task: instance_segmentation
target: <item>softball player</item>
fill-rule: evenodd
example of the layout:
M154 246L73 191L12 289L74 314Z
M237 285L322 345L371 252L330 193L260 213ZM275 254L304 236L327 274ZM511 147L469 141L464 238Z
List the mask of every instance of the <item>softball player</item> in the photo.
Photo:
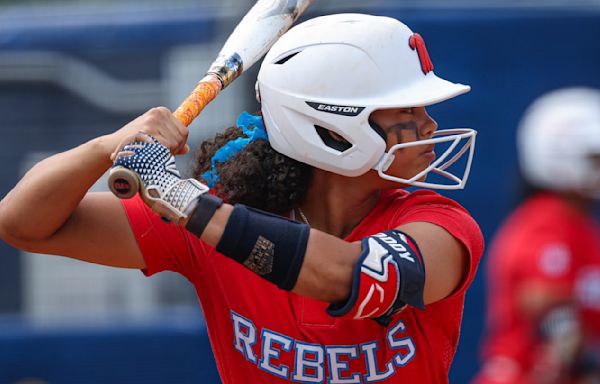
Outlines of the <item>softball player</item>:
M39 252L59 254L106 265L142 269L148 276L168 269L182 274L195 286L202 305L219 372L224 383L328 382L333 383L390 382L448 383L448 371L457 346L465 292L473 279L484 246L480 230L467 211L455 202L428 190L407 193L405 186L454 189L465 186L476 132L470 129L439 130L424 107L468 92L470 87L437 78L422 38L396 19L355 14L341 14L312 19L292 29L276 43L263 61L256 86L262 112L257 115L242 113L236 126L201 145L195 179L180 179L171 155L183 152L188 131L164 107L151 110L118 131L48 159L35 166L3 201L0 210L2 237L15 246ZM114 162L114 167L125 167L137 171L143 186L139 197L121 202L111 195L85 192ZM447 170L461 155L467 155L466 169L460 177ZM431 171L446 177L449 183L435 184L425 179ZM434 147L442 141L451 144L446 152L435 154Z
M598 383L600 379L600 229L591 212L600 190L600 91L583 88L571 88L554 91L538 99L526 113L518 130L518 143L520 166L528 188L527 197L504 223L495 238L488 263L488 327L484 347L484 364L476 383L534 384L539 383Z

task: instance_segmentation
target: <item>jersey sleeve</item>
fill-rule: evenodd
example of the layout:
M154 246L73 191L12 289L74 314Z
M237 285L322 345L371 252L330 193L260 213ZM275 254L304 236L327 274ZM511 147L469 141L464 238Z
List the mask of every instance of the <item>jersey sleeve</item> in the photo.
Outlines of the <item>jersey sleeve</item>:
M397 226L411 222L428 222L441 227L462 243L468 253L468 266L467 273L457 289L448 298L464 293L473 280L483 253L484 245L483 235L478 225L466 209L454 201L450 199L429 191L419 191L405 203L405 208L397 212L393 224Z
M191 281L197 275L210 251L211 247L187 232L183 227L170 223L165 222L144 203L138 195L133 198L121 200L131 227L146 264L146 268L142 271L145 275L149 276L162 271L170 271L177 272L185 276Z

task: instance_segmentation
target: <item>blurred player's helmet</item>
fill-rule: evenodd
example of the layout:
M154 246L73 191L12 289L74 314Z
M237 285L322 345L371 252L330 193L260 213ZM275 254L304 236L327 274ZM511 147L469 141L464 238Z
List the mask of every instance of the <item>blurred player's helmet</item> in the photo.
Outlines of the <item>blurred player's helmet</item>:
M528 182L537 187L565 191L579 191L594 197L600 197L600 165L598 161L600 157L600 91L588 88L567 88L551 92L537 99L527 110L518 128L517 141L520 165L523 175Z
M455 189L464 187L470 168L476 132L471 129L458 129L439 131L430 139L395 145L386 153L385 135L369 123L369 115L376 109L426 106L446 100L469 91L470 87L441 79L435 75L422 38L400 22L392 18L355 14L340 14L315 18L298 25L282 36L265 57L258 76L257 91L271 145L278 151L294 159L328 171L347 176L358 176L376 168L381 177L407 184L432 188ZM445 142L448 147L430 166L410 179L403 179L385 173L393 160L393 152L408 146L431 144ZM459 177L446 170L468 151L464 172ZM436 184L419 181L431 171L444 176L445 183ZM343 137L349 146L329 139L329 131Z

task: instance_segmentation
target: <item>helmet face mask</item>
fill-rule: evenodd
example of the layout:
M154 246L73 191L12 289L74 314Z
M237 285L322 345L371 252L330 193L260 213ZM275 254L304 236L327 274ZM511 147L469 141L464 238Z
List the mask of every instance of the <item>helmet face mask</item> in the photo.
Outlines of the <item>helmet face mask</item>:
M412 186L437 189L451 190L464 188L469 175L471 165L475 146L476 131L468 128L458 128L454 129L447 129L434 132L432 138L393 145L384 155L375 167L378 173L381 178ZM406 148L425 145L445 143L446 142L450 143L448 147L442 151L430 165L410 178L403 178L386 173L394 159L396 151ZM462 175L459 176L452 172L448 169L458 161L466 153L466 163ZM438 183L424 181L429 172L433 172L449 182L436 182Z
M375 168L382 178L416 186L428 171L445 173L444 164L437 162L422 175L408 179L400 179L386 173L388 164L394 155L386 154L386 140L369 122L369 117L374 110L427 106L470 91L470 87L445 81L435 75L422 39L403 24L392 18L353 14L342 14L315 18L292 28L273 46L263 61L257 81L257 92L260 96L262 111L270 142L274 149L290 157L318 168L351 177L359 176ZM452 132L451 137L442 141L453 141L458 137L465 138L470 151L465 148L459 155L469 153L468 167L471 161L475 130ZM343 138L351 145L340 148L323 138L328 136L328 131ZM456 176L449 177L453 186L441 188L452 189L463 187L469 172L468 168L463 175L464 181L457 181ZM390 148L395 152L407 146L427 144L419 140L418 144L406 143ZM435 183L428 186L436 189ZM441 138L437 136L431 143Z

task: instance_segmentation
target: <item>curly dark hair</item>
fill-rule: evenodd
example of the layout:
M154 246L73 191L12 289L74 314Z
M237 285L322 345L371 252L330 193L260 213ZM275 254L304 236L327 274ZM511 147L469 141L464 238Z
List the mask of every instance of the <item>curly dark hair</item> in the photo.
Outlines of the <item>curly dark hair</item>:
M232 157L226 162L220 163L216 166L220 181L215 187L216 194L231 204L240 203L277 214L281 214L292 209L302 202L305 197L308 186L312 176L312 167L292 159L274 150L267 140L259 139L250 143L240 152ZM193 168L193 177L203 182L202 174L211 168L211 159L215 152L228 142L237 138L245 136L241 129L237 127L229 127L222 133L218 133L213 139L205 140L200 146L195 159L195 164Z

